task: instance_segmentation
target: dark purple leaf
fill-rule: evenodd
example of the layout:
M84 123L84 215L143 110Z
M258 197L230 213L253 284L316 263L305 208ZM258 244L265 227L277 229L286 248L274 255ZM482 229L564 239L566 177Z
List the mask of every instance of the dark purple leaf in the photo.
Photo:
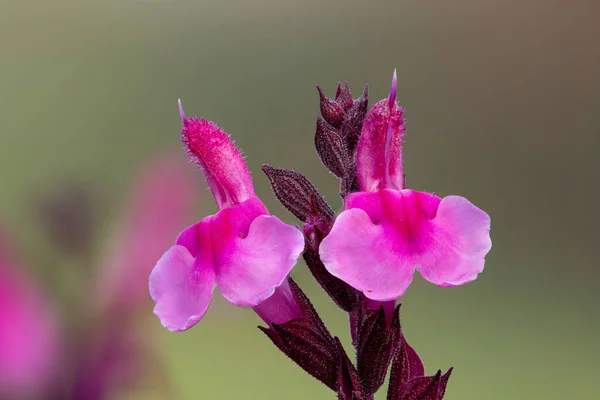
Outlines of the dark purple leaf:
M333 338L320 317L312 304L309 299L295 282L292 278L288 278L289 283L292 291L298 302L303 313L307 319L311 321L316 328L320 330L323 334L324 339L332 343L333 345Z
M320 195L315 187L308 179L298 172L275 168L265 164L262 168L270 181L276 197L286 208L302 221L306 222L311 213L315 212L324 219L329 220L333 219L334 213L331 208Z
M440 400L444 397L448 381L453 370L452 366L441 378L439 391L439 395L438 399Z
M280 325L273 323L271 328L259 327L273 342L281 351L312 376L324 383L333 390L337 391L339 352L335 339L331 335L310 301L297 284L289 277L290 287L300 306L305 317L291 320Z
M339 339L336 337L335 339L338 352L340 356L339 360L338 379L338 399L343 400L361 400L366 399L366 394L363 389L357 370L349 359Z
M403 390L408 382L413 379L424 376L424 368L421 360L416 352L407 342L403 334L401 332L397 351L392 364L390 375L390 383L389 383L387 399L390 400L400 400Z
M293 361L308 373L326 385L333 390L337 392L337 387L338 365L339 355L333 339L325 338L321 329L315 326L312 321L306 318L299 318L287 322L281 325L272 324L272 329L259 327L273 342L277 347Z
M367 393L374 394L381 386L384 382L388 367L396 349L396 336L391 326L388 326L384 309L385 308L381 307L378 311L369 310L370 312L362 325L358 336L357 359L358 371L364 386Z

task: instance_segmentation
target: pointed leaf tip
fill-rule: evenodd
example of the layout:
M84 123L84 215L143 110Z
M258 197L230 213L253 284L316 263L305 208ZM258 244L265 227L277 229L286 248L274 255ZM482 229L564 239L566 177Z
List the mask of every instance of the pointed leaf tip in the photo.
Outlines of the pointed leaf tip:
M184 123L184 125L187 121L187 118L184 110L182 104L181 99L178 99L178 107L181 119L182 119L182 123Z
M396 69L394 69L390 91L389 98L389 104L390 110L394 105L396 100L397 88L397 76Z
M342 89L342 85L340 81L338 81L337 89L336 90L335 99L337 100L339 97L341 93Z

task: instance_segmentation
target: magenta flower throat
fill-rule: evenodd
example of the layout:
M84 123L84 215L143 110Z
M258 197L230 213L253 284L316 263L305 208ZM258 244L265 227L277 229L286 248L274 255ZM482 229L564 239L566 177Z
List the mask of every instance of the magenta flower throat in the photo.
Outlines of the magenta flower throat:
M240 153L228 135L212 122L195 117L188 118L179 104L182 123L181 137L190 158L202 171L217 203L218 212L185 229L159 260L150 276L150 293L156 304L154 311L166 328L172 331L185 331L200 321L206 313L216 286L227 300L236 306L252 308L268 326L260 328L282 352L308 373L337 393L338 399L372 399L383 383L391 364L387 400L438 400L443 398L452 369L427 376L421 360L402 333L397 300L407 291L416 270L426 280L440 287L459 286L475 280L484 267L485 257L491 248L489 215L459 195L443 197L406 188L402 159L403 137L405 133L404 109L396 103L397 84L395 71L389 96L368 109L368 88L356 99L352 97L348 84L339 84L334 99L327 98L319 87L321 117L316 120L315 148L325 167L340 180L340 192L345 209L337 215L307 178L296 172L264 165L263 170L270 181L277 199L302 222L301 228L288 225L270 214L255 192L249 171ZM339 308L348 313L356 361L351 361L338 338L331 334L302 290L289 276L300 254L316 280Z

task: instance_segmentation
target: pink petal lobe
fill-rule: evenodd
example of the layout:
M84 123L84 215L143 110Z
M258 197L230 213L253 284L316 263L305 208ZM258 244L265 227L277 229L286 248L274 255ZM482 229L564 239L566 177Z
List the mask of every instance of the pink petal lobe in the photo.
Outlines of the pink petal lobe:
M329 272L363 293L369 299L380 301L394 300L401 296L411 283L414 275L414 267L405 263L401 264L396 249L395 237L387 232L382 225L374 224L368 214L363 209L355 208L343 212L338 216L330 233L321 243L319 251L322 261Z
M272 295L277 287L282 284L293 267L304 248L304 239L302 233L295 227L285 224L276 217L262 214L255 218L250 225L246 236L238 235L232 238L231 242L227 243L220 255L216 271L216 277L219 289L224 297L235 305L243 307L254 307Z
M459 196L449 196L442 199L438 209L436 217L432 220L431 239L431 245L428 251L420 255L418 269L423 278L439 286L445 287L461 285L473 281L484 268L485 256L491 250L490 227L490 217L483 211L475 206L466 199Z
M323 241L320 248L320 255L329 272L359 290L371 300L386 301L401 297L412 281L414 270L418 269L424 278L440 286L454 286L472 281L483 268L484 257L492 246L489 237L489 216L462 197L452 196L443 199L431 194L409 190L384 190L376 193L353 193L346 198L346 210L338 216L330 233Z
M189 329L202 319L208 308L216 284L210 237L210 227L212 216L183 231L188 234L197 231L196 254L192 254L189 249L179 244L171 247L161 258L156 265L150 276L150 293L156 304L154 312L161 320L162 325L172 331L183 331Z

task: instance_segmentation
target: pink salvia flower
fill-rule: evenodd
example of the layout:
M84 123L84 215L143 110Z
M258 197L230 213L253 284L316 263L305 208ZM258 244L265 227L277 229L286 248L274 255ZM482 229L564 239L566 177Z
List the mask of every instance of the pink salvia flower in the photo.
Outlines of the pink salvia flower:
M244 307L255 307L273 295L278 287L282 285L304 247L303 235L297 228L288 225L271 215L255 194L249 171L240 153L227 134L212 122L194 117L187 119L180 104L180 109L183 125L181 136L190 157L202 169L219 209L215 215L210 215L181 232L174 245L159 260L150 276L150 293L156 304L154 311L166 328L172 331L184 331L195 325L206 313L214 290L217 286L224 297L234 305Z
M21 267L10 252L0 231L0 398L7 399L30 398L41 395L52 383L61 364L60 355L60 337L58 320L47 299L42 292L21 269Z
M489 216L466 199L458 196L437 197L433 194L406 189L402 161L402 142L404 131L403 109L396 104L396 73L394 72L390 96L374 105L365 118L357 150L357 172L361 191L348 195L345 200L345 210L338 216L330 233L322 242L319 250L322 261L329 272L359 290L369 299L379 301L395 300L403 295L413 279L414 271L418 270L425 279L441 287L457 286L473 281L484 268L484 258L491 248Z

